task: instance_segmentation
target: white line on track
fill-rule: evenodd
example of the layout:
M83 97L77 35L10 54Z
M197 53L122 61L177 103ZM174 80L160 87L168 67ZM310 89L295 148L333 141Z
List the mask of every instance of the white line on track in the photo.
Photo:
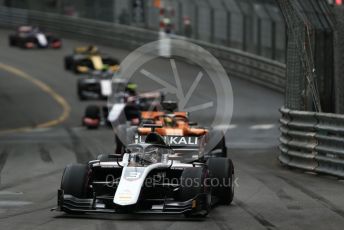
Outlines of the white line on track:
M31 131L38 128L46 128L58 125L66 121L70 114L71 109L70 106L66 100L49 86L43 82L26 73L21 70L9 65L0 62L0 69L15 75L32 83L36 86L42 91L53 98L61 107L63 110L59 117L52 120L47 121L43 123L36 125L36 127L24 127L16 128L12 129L0 130L0 134L5 134L17 132L26 132Z
M256 124L258 125L254 125L249 128L252 130L266 130L273 129L275 126L275 124Z
M5 201L0 201L0 206L1 208L8 207L15 207L28 205L32 204L32 202L22 201L13 201L7 200Z
M23 195L23 192L19 192L7 191L2 190L1 192L0 190L0 196L3 195L1 196L10 195Z
M228 130L234 129L238 127L236 124L232 124L228 125L222 125L216 126L216 128L223 129L230 129Z

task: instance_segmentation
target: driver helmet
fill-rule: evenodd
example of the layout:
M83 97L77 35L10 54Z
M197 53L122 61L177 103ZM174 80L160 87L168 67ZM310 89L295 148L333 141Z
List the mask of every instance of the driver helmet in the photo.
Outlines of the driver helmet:
M173 127L174 125L174 121L172 117L166 116L164 118L163 116L163 121L165 125L169 127Z
M125 92L129 94L131 96L136 96L137 94L136 92L137 88L137 84L129 82L126 87Z

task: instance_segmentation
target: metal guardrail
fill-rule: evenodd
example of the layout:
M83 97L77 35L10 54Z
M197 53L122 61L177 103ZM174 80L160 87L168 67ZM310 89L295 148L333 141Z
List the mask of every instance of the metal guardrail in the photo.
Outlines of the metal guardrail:
M281 152L279 159L282 164L292 167L315 172L328 174L340 177L344 177L344 115L321 113L298 111L281 108L282 117L280 120L281 125L280 129L282 133L280 139L281 143L279 147Z
M87 19L60 15L49 13L11 8L4 7L0 7L0 27L11 28L16 26L28 24L33 25L37 25L47 30L68 38L79 39L85 41L131 50L149 42L154 41L159 39L159 33L157 32L133 27ZM242 78L278 91L283 92L285 84L285 65L281 63L265 58L238 50L212 44L197 40L189 40L200 45L208 50L219 59L230 76Z
M211 53L220 61L227 72L228 72L229 76L233 76L238 78L245 79L254 83L265 86L269 88L280 92L284 92L286 83L285 73L286 69L286 65L263 57L248 53L239 50L233 49L226 47L214 45L202 41L194 40L189 40L198 44L209 51Z
M13 28L22 25L36 25L46 30L68 38L78 39L106 45L119 47L125 49L133 49L154 40L158 40L159 36L157 32L151 31L135 27L131 27L105 22L61 15L41 12L4 7L0 7L0 26L4 28Z

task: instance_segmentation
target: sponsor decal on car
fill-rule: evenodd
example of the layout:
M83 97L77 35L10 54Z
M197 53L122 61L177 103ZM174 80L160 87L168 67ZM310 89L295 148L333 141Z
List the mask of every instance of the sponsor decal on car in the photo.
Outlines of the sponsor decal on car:
M117 197L118 201L126 202L130 201L133 197L131 191L129 190L125 190L125 191L117 195L119 196Z
M198 146L199 142L199 137L195 136L163 136L165 142L172 146ZM146 136L139 135L135 135L135 143L137 144L144 143L146 138Z
M112 81L110 80L101 80L100 82L101 88L101 92L102 96L110 96L112 93Z
M45 35L41 33L38 33L36 36L36 37L38 41L41 46L46 46L48 45L48 41Z

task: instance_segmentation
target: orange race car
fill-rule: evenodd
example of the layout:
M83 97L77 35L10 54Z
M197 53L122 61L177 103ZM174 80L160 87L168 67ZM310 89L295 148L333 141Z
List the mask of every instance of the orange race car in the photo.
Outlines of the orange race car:
M153 131L161 135L170 146L179 154L183 154L187 153L191 155L191 157L199 157L198 153L205 153L204 149L208 143L212 143L211 149L207 150L207 158L211 155L214 156L227 157L227 151L224 130L219 129L200 127L197 123L189 121L189 114L186 112L172 112L171 109L173 106L171 102L163 102L162 104L166 111L155 111L141 112L141 122L139 126L132 126L124 125L117 127L116 140L116 154L122 154L127 143L144 143L147 135Z

